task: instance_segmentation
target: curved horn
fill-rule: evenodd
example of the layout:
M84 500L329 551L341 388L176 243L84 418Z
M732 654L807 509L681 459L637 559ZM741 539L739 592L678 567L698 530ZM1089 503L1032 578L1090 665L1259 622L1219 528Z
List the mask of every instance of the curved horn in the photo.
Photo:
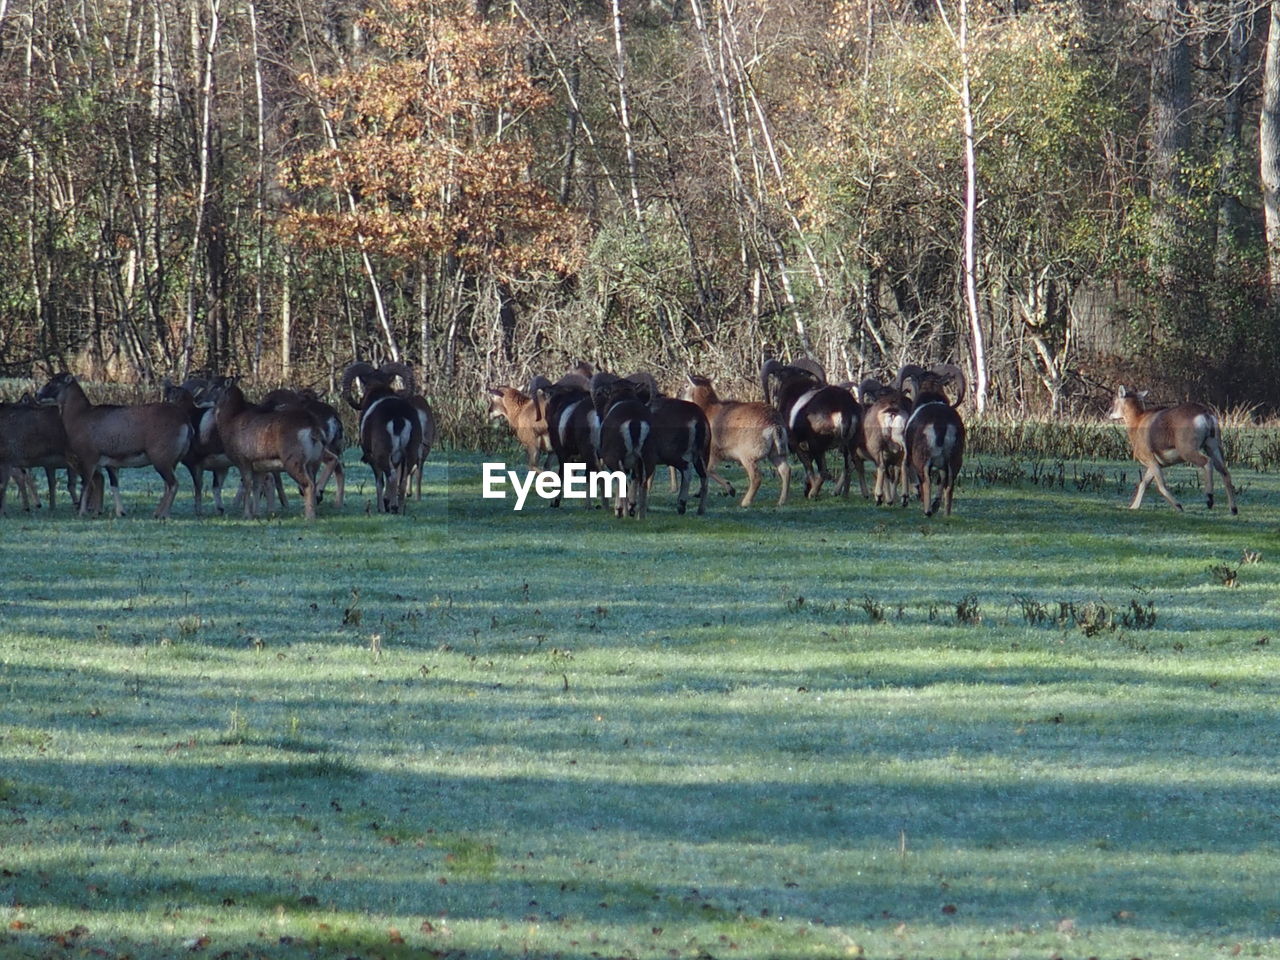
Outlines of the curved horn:
M952 404L953 408L960 406L967 394L967 381L963 369L958 365L951 363L937 363L929 371L945 382L957 381L959 385L956 399Z
M528 394L534 406L535 421L542 421L544 417L543 409L539 401L539 393L544 390L552 389L552 385L548 379L541 375L535 375L531 380L528 389Z
M655 377L647 371L643 370L638 370L625 378L634 383L644 386L649 392L651 402L660 396L660 392Z
M926 372L924 368L915 364L904 364L900 369L893 383L895 389L901 392L905 392L906 383L909 381L914 382L917 393L920 381Z
M412 367L406 363L394 361L385 361L379 368L379 373L383 375L389 384L397 375L404 381L406 391L412 395L417 393L416 381Z
M355 380L360 378L369 379L380 379L382 374L368 362L358 361L351 364L344 370L341 380L341 394L348 404L357 410L361 408L361 404L355 401L351 392L351 388Z
M826 376L824 368L815 360L806 356L802 356L793 360L791 365L799 369L804 370L816 376L821 383L826 384Z
M761 383L764 396L764 402L769 405L772 401L770 387L770 382L771 376L779 375L784 366L775 358L770 358L763 363L761 370Z
M594 396L597 391L614 383L621 379L615 375L601 371L594 374L587 383L587 389ZM566 377L561 379L561 385L570 378L568 374Z
M866 377L856 387L856 394L864 405L870 405L875 403L886 388L884 384L875 377Z

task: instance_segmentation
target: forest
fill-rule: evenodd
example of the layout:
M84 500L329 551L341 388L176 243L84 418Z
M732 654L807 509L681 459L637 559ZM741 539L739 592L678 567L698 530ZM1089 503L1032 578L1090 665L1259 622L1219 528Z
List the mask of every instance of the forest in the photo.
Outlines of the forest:
M99 380L138 384L200 372L332 388L336 373L354 358L414 363L432 397L473 397L486 383L519 382L575 361L752 379L763 356L815 355L836 376L854 379L911 362L957 361L970 373L976 409L1039 416L1094 412L1119 381L1264 414L1280 403L1280 199L1280 5L1237 0L466 0L0 0L0 376L34 377L62 368Z

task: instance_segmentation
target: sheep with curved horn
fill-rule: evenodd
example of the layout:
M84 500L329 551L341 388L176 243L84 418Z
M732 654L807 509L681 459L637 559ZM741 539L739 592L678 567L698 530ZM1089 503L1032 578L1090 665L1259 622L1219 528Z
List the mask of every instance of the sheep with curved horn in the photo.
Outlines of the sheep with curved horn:
M385 361L379 369L391 382L399 375L405 386L398 394L410 403L417 413L422 438L418 458L411 468L411 477L415 487L415 499L420 501L423 474L425 470L425 463L437 438L437 429L433 412L429 403L419 392L414 372L411 366L403 362Z
M341 391L347 402L359 411L359 434L363 461L369 464L375 476L375 499L378 512L397 513L403 510L411 468L421 457L422 429L418 411L409 400L397 393L392 386L393 375L360 360L347 366L341 381ZM358 380L362 385L362 394L358 400L351 391ZM411 375L406 379L412 385Z
M906 481L917 488L926 516L932 516L941 505L946 516L951 514L955 483L962 465L965 442L965 426L956 408L966 395L966 381L962 370L954 364L940 364L929 370L916 366L906 367L899 374L899 382L912 384L913 407L904 432ZM958 379L959 387L956 401L948 400L943 386ZM935 477L939 488L937 496L931 496Z
M650 394L648 384L597 372L592 378L592 400L600 422L596 451L599 464L604 468L623 473L626 479L625 486L615 499L615 515L620 518L626 514L642 519L647 513L648 488L655 466L655 450L652 416L649 406Z
M571 372L553 384L546 377L539 375L530 380L529 393L535 405L536 414L546 421L550 446L557 459L563 490L566 479L566 469L569 464L583 464L588 471L596 469L598 458L600 420L592 399L591 382L578 372ZM612 374L594 374L593 379L598 377L601 383ZM560 506L561 498L558 494L551 502L552 507ZM592 509L593 503L589 499L585 503L587 509Z
M649 393L648 405L651 413L655 462L669 467L673 473L673 491L677 493L677 513L686 513L691 474L696 474L700 480L697 515L705 514L708 489L707 469L710 452L710 425L702 409L692 402L664 395L660 392L655 378L646 371L638 371L628 376L627 380L644 385Z
M837 495L847 496L854 466L862 467L855 454L863 410L848 390L824 383L822 367L808 358L801 358L788 366L773 358L762 365L761 380L766 402L770 401L772 381L777 381L777 391L773 401L785 420L791 450L801 461L806 476L806 496L812 500L818 497L826 474L825 455L833 449L841 455L843 468L836 490Z
M1137 487L1129 509L1139 509L1147 487L1153 480L1161 495L1180 512L1183 508L1164 483L1162 468L1180 463L1186 463L1203 470L1207 509L1214 507L1213 474L1215 470L1222 475L1231 514L1238 514L1232 480L1223 456L1221 426L1216 415L1205 405L1190 402L1171 407L1145 407L1145 393L1134 393L1121 384L1117 390L1109 418L1124 421L1134 458L1146 469Z

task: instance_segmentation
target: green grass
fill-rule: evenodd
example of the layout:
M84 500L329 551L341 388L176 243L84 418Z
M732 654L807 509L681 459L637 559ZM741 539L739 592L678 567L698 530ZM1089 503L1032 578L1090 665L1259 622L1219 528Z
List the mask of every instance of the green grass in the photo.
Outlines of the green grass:
M406 517L367 515L368 468L352 463L349 506L340 517L322 503L320 521L194 518L185 487L170 522L149 520L160 487L150 471L129 472L131 517L88 521L10 514L0 532L0 957L174 958L619 957L1145 957L1280 956L1280 678L1279 480L1242 468L1241 516L1205 511L1189 469L1174 470L1188 512L1179 516L1153 494L1140 512L1125 510L1137 470L1125 462L1042 463L974 456L950 520L833 499L774 508L772 483L749 511L713 496L709 517L677 516L663 487L645 523L532 502L522 514L480 497L479 457L458 454L430 468L428 497Z

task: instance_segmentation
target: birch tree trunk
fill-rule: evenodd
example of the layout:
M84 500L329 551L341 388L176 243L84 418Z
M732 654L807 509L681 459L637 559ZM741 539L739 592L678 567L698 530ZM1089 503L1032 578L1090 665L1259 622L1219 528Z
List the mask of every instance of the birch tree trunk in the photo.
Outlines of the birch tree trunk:
M937 0L938 8L957 45L961 63L961 84L958 92L962 111L965 169L963 248L964 295L969 329L974 378L973 398L979 415L985 412L988 390L988 376L985 341L977 292L977 218L976 147L975 124L971 85L971 52L969 42L968 0L959 1L957 30L952 30L941 0Z
M966 179L964 229L964 253L965 297L970 329L975 381L974 398L979 415L985 412L988 389L988 377L985 344L977 294L976 233L977 209L976 156L975 129L970 79L971 75L968 39L968 13L967 0L960 0L959 30L962 71L961 100L964 117L965 165Z
M250 26L251 51L256 109L256 124L257 180L254 198L255 205L254 302L255 337L252 369L256 375L260 372L265 336L265 297L264 293L267 166L266 151L266 108L256 6L254 0L247 0L247 10Z
M622 30L622 19L618 0L611 0L611 9L616 61L616 77L618 92L618 102L619 120L624 139L630 200L633 214L638 225L643 225L643 215L639 192L638 177L638 167L632 129L626 79L626 62Z
M1280 306L1280 0L1272 0L1269 12L1269 29L1264 61L1264 71L1260 125L1260 175L1263 191L1264 215L1268 262L1269 296L1273 306Z
M199 7L193 3L191 28L193 61L201 65L198 86L200 92L198 146L199 181L195 202L195 223L193 233L187 294L186 317L180 374L185 377L193 365L197 292L199 285L199 253L208 241L205 237L208 209L211 168L211 142L213 118L214 58L220 26L220 0L208 0L209 23L207 34L201 35ZM216 345L211 342L209 346L212 352Z

